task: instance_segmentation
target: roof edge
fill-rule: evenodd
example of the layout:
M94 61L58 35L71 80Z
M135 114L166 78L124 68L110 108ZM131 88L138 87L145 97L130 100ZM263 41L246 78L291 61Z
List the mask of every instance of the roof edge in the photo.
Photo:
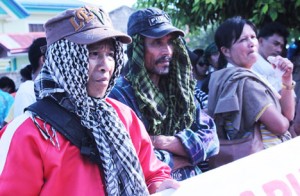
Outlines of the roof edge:
M22 5L21 5L14 0L2 0L2 5L3 3L4 7L3 9L7 12L13 14L14 17L21 19L25 18L29 16L29 14Z

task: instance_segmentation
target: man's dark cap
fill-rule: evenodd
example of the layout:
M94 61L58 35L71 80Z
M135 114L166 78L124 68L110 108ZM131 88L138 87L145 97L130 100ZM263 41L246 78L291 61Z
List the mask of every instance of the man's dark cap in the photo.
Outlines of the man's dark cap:
M134 12L129 18L127 27L127 31L128 35L132 36L136 34L140 34L146 37L153 38L160 38L166 35L171 33L175 33L178 35L183 37L185 35L183 31L179 29L172 25L170 18L167 13L157 8L148 8L146 9L141 9Z

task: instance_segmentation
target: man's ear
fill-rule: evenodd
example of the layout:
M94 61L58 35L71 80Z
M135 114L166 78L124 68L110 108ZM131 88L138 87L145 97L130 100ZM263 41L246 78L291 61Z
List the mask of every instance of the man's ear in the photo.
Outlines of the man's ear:
M230 53L230 49L227 48L223 46L222 48L221 46L221 51L225 57L230 57L231 56Z

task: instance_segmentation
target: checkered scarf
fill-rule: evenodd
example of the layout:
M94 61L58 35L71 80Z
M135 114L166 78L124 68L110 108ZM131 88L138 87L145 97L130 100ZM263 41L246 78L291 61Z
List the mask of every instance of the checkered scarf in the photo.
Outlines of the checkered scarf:
M45 97L50 96L59 102L63 107L66 99L73 105L73 108L68 107L67 109L75 112L81 118L81 124L91 130L94 136L102 163L101 167L104 171L106 190L109 195L147 195L149 194L146 186L140 163L132 143L129 135L113 107L103 99L97 99L88 96L86 87L88 79L88 51L86 45L81 45L65 40L60 40L49 46L46 55L46 60L40 74L36 80L35 87L38 99ZM113 86L123 64L123 53L121 44L117 41L115 42L116 48L116 68L112 77L107 92L105 98ZM65 96L59 100L55 93L65 94Z
M139 35L134 35L132 44L128 47L132 47L132 56L129 60L129 73L125 76L131 84L134 90L140 110L148 121L150 126L149 133L155 135L173 135L177 132L186 128L189 128L192 124L195 111L194 98L193 94L195 86L195 82L192 78L191 63L181 37L174 40L174 50L169 73L167 76L162 76L159 84L160 88L157 88L150 79L144 64L144 41L143 37Z

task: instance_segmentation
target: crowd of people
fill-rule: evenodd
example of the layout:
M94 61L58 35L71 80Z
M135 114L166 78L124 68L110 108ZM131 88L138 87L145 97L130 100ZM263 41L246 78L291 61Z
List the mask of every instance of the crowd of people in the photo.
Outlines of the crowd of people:
M45 23L46 37L35 40L29 48L28 57L31 64L21 69L22 83L18 89L5 77L0 78L0 122L3 127L0 132L0 195L91 195L147 195L170 188L178 188L181 181L211 170L209 160L219 153L220 148L219 137L220 132L228 140L235 140L254 134L254 127L258 126L264 149L280 144L300 134L300 107L297 103L297 84L293 78L298 78L299 43L292 52L284 50L287 43L288 32L282 24L272 22L257 30L255 24L244 18L237 16L229 18L219 25L215 33L214 42L208 44L207 48L190 50L184 39L185 32L171 24L171 19L165 11L157 8L140 9L132 13L127 24L127 35L113 28L109 15L102 8L86 7L65 10ZM66 123L78 122L81 131L86 133L88 140L81 140L79 145L67 137L63 126L50 120L63 114L57 110L64 111L69 118ZM51 103L51 107L40 107L35 111L31 109L34 104L46 102ZM124 62L123 44L127 44L127 53L128 61ZM89 145L88 149L81 147L85 144Z

